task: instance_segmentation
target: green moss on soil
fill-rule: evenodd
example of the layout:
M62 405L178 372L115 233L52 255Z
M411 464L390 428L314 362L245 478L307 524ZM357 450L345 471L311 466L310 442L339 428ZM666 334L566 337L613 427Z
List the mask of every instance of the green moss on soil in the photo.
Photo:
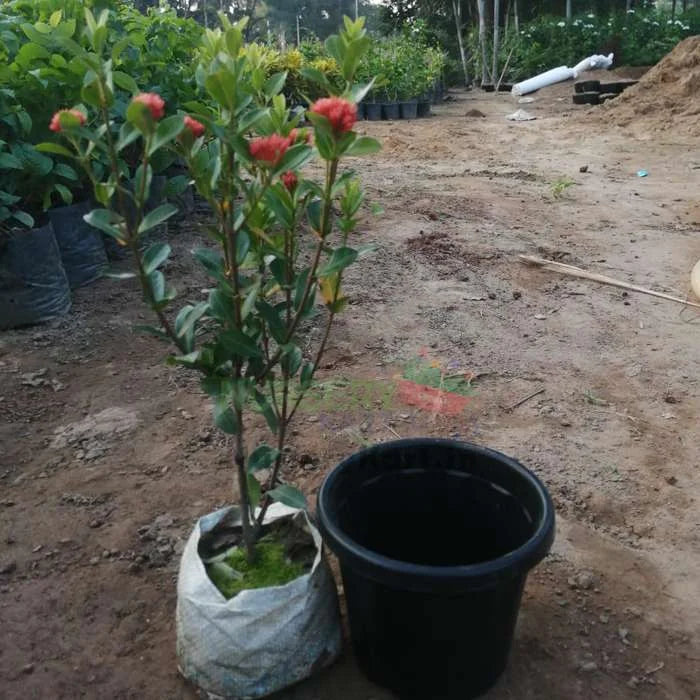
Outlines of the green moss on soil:
M226 565L243 576L239 578L232 578L218 567L210 565L207 568L210 578L224 596L229 599L244 590L283 585L306 573L305 568L302 564L289 561L285 554L285 549L282 543L269 541L263 538L256 545L257 560L251 565L248 561L243 548L238 548L223 560Z

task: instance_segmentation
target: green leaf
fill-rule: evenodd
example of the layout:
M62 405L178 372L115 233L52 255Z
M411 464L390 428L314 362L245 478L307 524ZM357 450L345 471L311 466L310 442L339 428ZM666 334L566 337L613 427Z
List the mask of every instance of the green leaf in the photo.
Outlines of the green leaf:
M225 433L234 435L238 433L239 428L237 419L235 414L229 405L226 397L217 397L214 401L213 413L216 426Z
M105 209L94 209L82 218L90 225L106 233L120 242L124 243L126 239L116 225L122 222L122 217L112 211Z
M261 412L265 418L268 426L273 433L276 433L279 427L277 415L273 407L264 394L258 390L255 391L255 400Z
M261 484L252 473L248 473L247 478L248 499L251 507L256 508L260 502L261 490Z
M262 354L257 344L254 340L237 329L230 329L219 333L219 346L223 347L230 356L249 358L260 357Z
M250 237L247 231L241 230L236 234L236 260L239 265L242 265L246 258L250 249L251 242Z
M57 175L64 178L71 180L77 180L78 176L76 172L73 168L68 165L64 163L57 163L54 168L53 172Z
M66 147L56 143L48 142L44 142L35 146L36 150L42 152L51 153L68 157L74 157L74 154Z
M281 91L284 86L287 76L287 71L283 72L279 72L272 75L266 80L263 90L265 94L269 97L276 95Z
M296 373L301 365L302 359L302 351L298 346L290 344L284 348L284 353L281 360L282 365L290 377L293 377Z
M267 324L271 335L277 343L283 343L286 338L286 327L277 310L264 300L259 300L257 304L257 308L260 315Z
M17 211L12 214L13 218L23 224L29 228L33 228L35 223L33 217L27 213L22 211Z
M119 138L116 143L116 150L119 152L129 145L141 136L141 132L132 124L126 121L120 128Z
M308 508L306 498L302 492L298 489L289 485L281 485L267 492L267 495L274 500L282 503L290 507L305 510Z
M147 134L153 132L154 121L150 110L147 105L137 101L132 100L126 110L126 117L127 121L140 131Z
M218 320L223 324L236 325L236 320L233 305L233 300L231 294L224 289L219 288L211 291L207 303L209 316Z
M313 378L314 368L313 363L305 363L301 371L299 381L301 390L304 391L310 388Z
M194 256L213 278L223 282L227 282L224 270L224 261L222 256L214 249L201 247L194 250Z
M165 243L155 243L149 247L143 255L142 260L144 271L147 275L157 269L168 257L172 250L169 244Z
M247 292L243 303L241 306L241 319L244 321L248 316L254 307L259 293L261 281L259 278L254 284L252 284Z
M288 149L284 154L280 162L275 169L275 173L282 173L291 170L297 170L313 158L313 151L307 144L298 144Z
M318 270L318 277L327 277L342 270L355 262L358 256L358 251L348 247L340 247L334 250L329 261Z
M207 302L200 302L194 306L188 305L182 309L175 322L175 330L178 336L184 337L194 325L199 318L204 315L208 308Z
M361 156L375 153L381 150L381 144L376 139L365 136L358 136L343 153L346 156Z
M112 76L115 84L122 89L134 95L139 92L139 88L133 78L129 75L121 71L113 71Z
M259 446L249 455L247 463L247 470L250 474L260 470L269 468L275 461L280 453L278 449L273 448L266 444L263 444Z
M351 90L350 96L352 101L356 103L360 103L365 96L367 95L374 85L376 77L366 84L359 84L354 86Z
M73 201L73 197L72 193L68 188L63 185L59 183L55 183L54 187L65 204L70 205Z
M161 205L146 215L141 222L138 229L139 234L143 233L153 228L169 218L178 212L178 208L174 205L170 203L166 203Z
M325 92L332 93L332 88L325 74L320 70L310 67L304 67L298 72L306 79L323 87Z
M22 170L23 168L22 162L18 158L13 155L9 153L0 153L0 168L11 169L15 169Z
M184 115L174 115L164 119L159 123L151 142L148 152L149 156L166 144L171 142L177 137L184 127Z
M158 270L153 270L147 277L153 298L154 302L159 302L163 300L165 296L165 279L163 274Z

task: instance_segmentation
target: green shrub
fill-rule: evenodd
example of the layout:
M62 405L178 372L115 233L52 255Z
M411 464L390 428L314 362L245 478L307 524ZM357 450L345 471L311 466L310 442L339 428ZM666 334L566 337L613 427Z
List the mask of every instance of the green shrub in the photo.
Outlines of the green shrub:
M511 30L502 42L499 57L499 71L511 55L505 77L509 81L525 79L552 68L563 65L571 67L589 55L614 52L616 65L654 65L682 39L700 32L700 13L688 11L673 21L668 13L655 10L634 10L627 13L613 13L599 17L590 13L576 17L568 24L561 16L543 16L522 26L518 36ZM481 75L480 52L478 46L478 34L474 31L468 37L470 52L474 59L474 75ZM491 52L490 45L487 52L490 62Z

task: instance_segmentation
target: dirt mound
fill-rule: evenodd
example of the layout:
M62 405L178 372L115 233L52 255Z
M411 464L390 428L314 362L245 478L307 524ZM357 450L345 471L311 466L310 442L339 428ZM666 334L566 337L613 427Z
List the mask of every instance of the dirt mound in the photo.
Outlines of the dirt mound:
M700 36L693 36L682 41L665 57L655 66L645 74L638 84L628 89L616 99L605 104L602 108L607 119L620 126L634 124L642 126L646 129L663 129L670 128L679 129L692 135L700 135Z

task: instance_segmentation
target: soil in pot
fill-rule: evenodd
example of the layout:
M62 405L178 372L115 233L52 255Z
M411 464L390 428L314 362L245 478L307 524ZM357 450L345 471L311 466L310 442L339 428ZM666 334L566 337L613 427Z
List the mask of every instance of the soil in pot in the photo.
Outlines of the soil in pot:
M390 103L382 103L381 107L382 111L382 118L385 120L398 120L400 117L400 108L398 102L394 102Z
M371 680L394 691L403 700L464 700L478 696L494 684L506 666L526 574L546 554L554 536L554 516L552 502L542 484L518 462L490 450L447 440L419 439L386 443L362 452L344 461L326 478L319 497L319 520L326 541L340 560L353 644L359 665Z
M256 544L256 560L249 562L238 533L233 533L228 537L219 535L215 541L216 553L212 548L212 541L204 538L200 546L200 554L206 563L207 574L219 591L228 599L232 598L242 591L284 585L310 571L316 553L311 538L301 536L299 531L288 519L265 526L264 534Z

